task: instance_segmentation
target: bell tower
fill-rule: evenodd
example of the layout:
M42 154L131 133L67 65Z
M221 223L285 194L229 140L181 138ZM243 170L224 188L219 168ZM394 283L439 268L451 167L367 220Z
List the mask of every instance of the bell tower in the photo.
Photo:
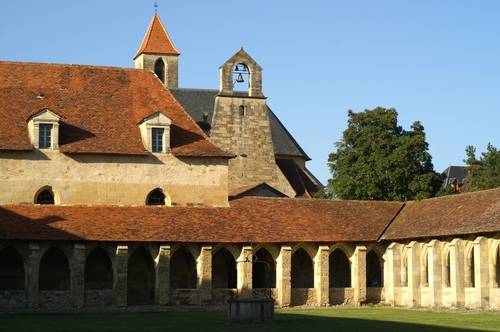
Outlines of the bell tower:
M178 88L178 60L180 53L175 47L158 15L155 14L150 23L141 45L134 58L134 66L138 69L148 69L155 73L166 88Z

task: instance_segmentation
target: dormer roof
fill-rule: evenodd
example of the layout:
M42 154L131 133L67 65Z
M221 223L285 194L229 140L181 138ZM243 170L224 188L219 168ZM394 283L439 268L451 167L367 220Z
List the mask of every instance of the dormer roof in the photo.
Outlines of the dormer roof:
M142 54L148 54L171 55L180 55L180 52L176 48L171 39L167 31L161 21L158 15L155 15L152 19L148 28L145 35L141 45L134 58L135 59Z

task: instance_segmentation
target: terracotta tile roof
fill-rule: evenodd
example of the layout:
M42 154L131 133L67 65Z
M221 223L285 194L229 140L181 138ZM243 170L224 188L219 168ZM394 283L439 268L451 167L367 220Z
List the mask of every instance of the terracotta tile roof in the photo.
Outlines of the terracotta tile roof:
M146 70L73 65L61 65L34 63L0 62L0 150L32 150L28 134L27 121L29 117L46 107L61 116L60 131L60 151L66 153L91 153L114 154L147 155L141 139L138 123L147 116L155 112L160 111L172 119L171 136L172 152L178 156L208 156L227 157L231 155L212 144L204 133L154 75ZM38 94L43 94L45 98L36 98Z
M37 240L137 241L141 242L242 243L255 243L357 241L373 241L377 239L403 204L395 202L337 201L302 199L245 197L231 202L231 206L227 208L193 207L170 207L50 206L22 205L0 206L0 239Z
M401 212L383 235L382 239L387 240L408 239L428 237L458 236L460 235L496 232L500 232L500 188L495 189L463 194L459 194L411 202L407 203Z
M177 50L169 36L167 31L161 21L159 16L155 15L152 19L140 47L135 56L134 59L143 53L150 54L176 55L180 55L180 52Z

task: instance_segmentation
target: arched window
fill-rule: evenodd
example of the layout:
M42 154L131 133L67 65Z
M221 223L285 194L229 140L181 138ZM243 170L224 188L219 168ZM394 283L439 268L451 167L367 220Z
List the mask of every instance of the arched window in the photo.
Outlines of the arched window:
M252 278L253 288L276 288L276 267L275 262L273 258L266 248L262 248L257 251L253 257L252 270Z
M370 250L366 257L366 283L367 287L383 287L382 270L382 264L380 258L374 250Z
M475 268L474 247L472 247L468 256L467 261L465 272L465 286L468 287L475 287Z
M153 304L155 297L155 273L154 262L150 254L143 248L139 248L131 255L128 261L127 276L127 300L129 305L136 305Z
M304 249L301 248L293 253L291 261L292 268L291 275L291 288L314 288L314 271L311 257L309 255Z
M165 83L165 64L162 58L158 58L155 63L154 67L154 71L155 73L162 82Z
M221 249L217 251L213 257L212 264L212 288L230 288L228 289L236 288L237 280L237 273L235 260L232 254L225 248L221 248Z
M347 288L351 287L351 269L350 262L343 250L337 248L330 254L329 259L329 288Z
M445 287L451 287L451 258L450 256L451 254L449 250L446 255L445 261L444 272L444 278Z
M402 287L408 287L408 258L407 254L405 254L402 260L401 275L401 281Z
M423 272L423 278L422 283L424 287L428 287L430 278L429 277L429 255L427 251L424 256L422 264Z
M172 289L177 289L181 288L186 289L195 289L197 282L197 273L196 266L194 258L190 252L183 247L174 252L171 258L170 263L170 283Z
M39 285L39 290L69 290L70 286L70 273L68 261L65 254L58 248L50 248L43 256L40 262Z
M113 271L111 261L108 255L104 249L100 248L96 248L88 255L85 264L85 290L98 289L113 289Z
M35 198L35 204L54 204L54 195L51 189L49 188L45 188L47 189L44 189L37 194Z
M0 290L23 290L25 286L25 272L23 260L19 253L13 247L8 247L0 251Z
M157 188L150 192L147 198L146 204L149 205L165 205L165 195L162 191L161 189Z

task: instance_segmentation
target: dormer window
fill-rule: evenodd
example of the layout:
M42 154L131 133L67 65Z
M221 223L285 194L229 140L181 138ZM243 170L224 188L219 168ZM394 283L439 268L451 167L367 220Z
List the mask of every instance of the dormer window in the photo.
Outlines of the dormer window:
M39 127L39 148L42 149L47 149L52 147L52 124L40 124Z
M151 133L152 131L152 152L159 153L163 152L163 148L164 132L164 128L152 128Z
M166 116L163 113L157 112L142 120L139 126L141 133L141 135L145 148L149 151L153 153L167 153L170 149L170 130L171 120Z
M28 124L29 134L32 144L35 148L42 149L58 149L59 133L59 123L60 117L56 114L50 110L46 108L31 116L28 120Z

